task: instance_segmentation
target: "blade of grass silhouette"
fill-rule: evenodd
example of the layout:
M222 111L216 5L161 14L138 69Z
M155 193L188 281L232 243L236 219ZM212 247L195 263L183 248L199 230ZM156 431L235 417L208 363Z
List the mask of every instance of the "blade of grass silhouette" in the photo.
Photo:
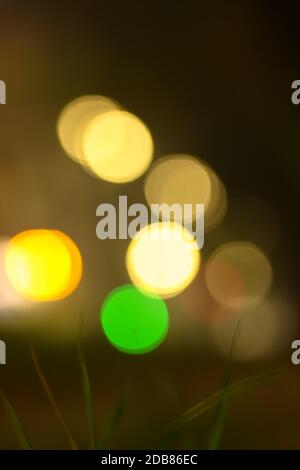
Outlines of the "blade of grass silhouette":
M32 448L31 447L24 431L21 424L19 419L16 414L13 407L4 393L0 388L0 395L4 409L6 413L12 427L19 442L22 449L25 450L29 450Z
M36 353L31 343L29 343L29 349L32 360L37 374L40 381L49 401L52 408L58 419L60 424L63 429L72 450L78 450L79 448L75 441L75 440L67 426L61 413L54 397L44 374L42 370Z
M104 450L119 427L122 419L124 415L125 406L127 398L128 392L128 387L126 387L116 405L114 408L112 413L105 428L99 443L99 449Z
M216 450L219 448L225 424L226 417L228 405L228 398L226 392L226 388L229 384L230 380L232 366L233 354L237 341L240 328L240 322L238 322L234 331L230 349L227 361L225 367L221 383L220 388L223 392L217 405L215 413L213 418L212 427L209 437L208 448L210 450Z
M237 396L248 391L264 384L268 383L284 369L281 369L264 373L249 377L238 382L229 385L222 390L216 392L197 404L181 415L164 428L160 434L150 443L150 448L154 448L158 449L171 439L173 437L183 430L193 421L209 409L215 406L219 402L225 390L227 398Z
M90 435L90 443L91 449L96 450L96 429L94 412L92 396L90 382L86 364L80 341L78 343L78 359L80 371L81 381L83 389L85 403L89 429Z

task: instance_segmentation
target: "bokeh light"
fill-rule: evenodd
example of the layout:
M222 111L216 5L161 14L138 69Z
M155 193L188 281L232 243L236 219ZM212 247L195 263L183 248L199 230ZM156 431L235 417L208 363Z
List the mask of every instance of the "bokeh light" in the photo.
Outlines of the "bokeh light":
M289 306L284 302L277 300L267 300L243 312L239 318L238 322L233 320L221 326L215 327L211 329L211 335L212 343L216 350L223 356L228 357L232 342L235 330L238 323L238 330L235 345L233 351L233 359L240 361L252 361L269 358L278 354L287 347L290 348L290 343L296 330L297 324L297 320L295 314Z
M110 111L96 116L87 125L83 135L82 144L85 162L93 173L99 177L105 180L116 183L124 183L134 180L143 174L151 163L153 156L153 141L150 133L148 129L142 121L134 115L124 111Z
M0 310L1 314L3 313L10 312L13 308L13 310L17 310L29 304L13 287L10 282L5 271L4 260L4 256L9 242L9 238L4 238L0 238Z
M239 310L226 309L225 307L221 307L215 300L209 292L205 279L205 263L189 287L182 292L178 298L179 303L181 308L181 312L185 313L188 318L194 322L203 325L213 325L225 323L233 318L238 318Z
M195 248L195 240L188 231L178 224L174 222L159 222L147 226L140 230L135 238L131 241L127 251L126 264L129 275L133 283L140 288L148 292L157 294L163 297L171 297L183 291L192 281L198 272L200 265L200 251Z
M272 280L272 269L270 263L265 255L259 248L252 244L247 242L233 242L220 246L210 257L205 268L205 277L208 289L211 294L216 301L225 308L234 309L240 309L248 307L260 301L265 297L270 288Z
M119 107L115 102L108 98L97 95L87 95L75 99L64 108L59 117L57 125L57 132L61 144L66 153L73 159L84 165L84 158L82 150L82 140L83 134L88 123L96 116L108 111L117 110Z
M22 232L11 239L6 247L4 259L6 274L13 287L26 298L38 301L50 301L62 299L71 293L77 286L81 278L82 266L81 256L77 247L66 235L58 231L38 229Z
M220 225L224 218L227 212L228 208L228 198L226 189L223 183L219 177L216 173L211 167L207 166L207 169L211 184L211 197L210 202L206 208L205 215L205 232L209 232L213 230Z
M158 347L162 342L167 334L169 321L168 310L163 300L159 298L145 295L132 285L126 285L113 290L105 300L100 313L101 322L106 336L113 346L123 352L131 354L143 354L151 351Z
M216 174L209 166L199 159L186 154L175 154L160 158L152 167L147 176L144 187L145 196L149 205L154 204L180 204L183 210L183 204L193 204L192 220L196 220L196 204L204 204L205 218L205 231L210 230L220 223L225 214L227 206L227 198L225 187ZM162 219L164 219L164 213L162 211ZM168 217L168 212L165 216Z
M81 280L83 270L83 266L81 254L78 247L72 239L64 233L60 231L54 230L52 232L56 234L64 243L69 253L71 260L71 269L69 278L63 292L63 297L66 297L72 293L76 289L79 284Z

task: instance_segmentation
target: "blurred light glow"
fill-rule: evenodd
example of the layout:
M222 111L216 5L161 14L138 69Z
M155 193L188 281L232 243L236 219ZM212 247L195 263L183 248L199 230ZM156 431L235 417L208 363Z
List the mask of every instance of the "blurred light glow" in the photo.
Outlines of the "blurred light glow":
M168 330L169 320L167 307L162 299L151 296L147 296L131 285L126 285L116 289L111 292L104 302L100 315L102 325L106 336L113 346L123 352L131 354L143 354L152 351L160 345L166 336Z
M251 361L268 358L274 356L287 347L290 348L290 343L296 331L296 318L293 311L283 302L269 300L243 312L239 318L239 329L236 343L233 352L234 359L240 361ZM228 357L232 342L233 335L237 325L237 321L230 321L224 325L212 328L211 332L213 345L223 356Z
M154 204L181 204L179 205L190 204L194 205L202 203L206 209L208 205L211 197L211 184L207 168L201 163L193 157L186 155L169 155L158 160L156 164L152 167L146 179L144 188L146 199L149 205ZM192 218L194 221L196 216L195 207L193 207Z
M72 293L78 286L81 280L82 276L83 267L81 254L78 247L72 239L64 233L60 231L54 230L53 231L62 241L66 247L69 253L71 260L71 270L69 278L63 292L63 297L66 297Z
M191 284L184 292L182 292L178 299L181 307L181 311L185 313L190 319L199 324L204 325L215 325L224 323L238 315L239 311L237 310L227 309L218 305L208 290L205 280L205 264ZM242 293L244 289L243 285L237 285L242 289Z
M274 249L278 243L280 238L280 224L278 216L274 209L265 201L255 196L241 196L235 198L230 201L230 206L227 215L220 228L220 231L223 242L228 242L233 239L237 239L241 241L250 241L256 245L265 252L268 253Z
M8 238L1 238L0 241L0 312L4 313L11 310L18 310L19 308L28 304L24 299L13 287L10 283L6 274L4 264L4 257L9 240Z
M28 230L17 235L10 240L5 251L5 270L9 280L14 288L26 298L37 301L49 301L58 300L67 296L77 287L81 277L82 265L80 253L75 244L65 235L57 231L37 229L39 230Z
M206 264L205 275L208 290L216 301L225 308L234 309L239 309L248 307L256 303L266 296L270 288L272 281L272 268L266 256L259 248L252 244L247 242L235 242L224 244L213 253Z
M148 129L142 121L134 115L124 111L109 111L96 116L89 122L83 134L82 143L85 161L90 170L99 177L105 180L116 183L124 183L134 180L143 174L150 164L153 157L153 141L150 133Z
M189 232L181 226L174 222L158 222L144 227L130 243L128 249L126 259L126 264L129 275L133 283L138 287L147 292L157 294L162 297L171 297L176 295L185 289L192 281L196 275L200 267L200 251L195 248L195 243L194 239Z
M209 232L211 231L221 224L227 212L228 206L228 199L226 189L223 183L219 177L212 168L208 167L207 168L211 184L211 198L205 212L205 232Z
M226 213L227 205L227 194L224 186L214 171L204 162L192 156L183 154L175 154L160 158L152 167L147 176L144 187L145 196L148 204L180 204L183 212L183 204L191 204L195 207L192 213L192 220L196 219L195 204L204 204L205 218L205 231L209 231L220 223ZM164 213L162 213L162 219L164 219Z
M57 131L60 142L64 150L71 158L84 165L84 158L82 148L82 140L85 129L89 122L96 116L106 112L119 109L118 105L110 99L102 96L94 95L87 95L75 99L64 108L59 117L57 125Z

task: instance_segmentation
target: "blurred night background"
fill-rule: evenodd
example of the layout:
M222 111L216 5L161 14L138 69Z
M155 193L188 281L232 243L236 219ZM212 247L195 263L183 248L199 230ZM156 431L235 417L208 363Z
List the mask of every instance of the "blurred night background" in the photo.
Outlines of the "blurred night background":
M276 380L230 400L221 445L223 449L299 449L300 391L300 371L291 362L291 342L299 337L299 202L300 109L291 103L291 82L300 78L299 4L275 1L256 2L156 2L86 1L28 2L1 1L0 56L0 77L7 85L7 104L0 107L0 235L6 240L25 230L47 228L64 232L75 242L82 256L83 272L81 283L71 295L55 302L9 303L5 285L0 286L0 337L7 345L7 365L0 367L0 386L12 404L34 448L69 449L69 444L38 380L28 349L28 343L32 342L64 418L81 448L89 448L89 434L76 350L77 339L80 331L93 394L98 435L105 432L121 399L122 416L106 444L110 448L128 449L143 448L167 423L219 388L226 359L218 340L221 329L232 327L243 312L222 310L216 298L201 305L205 263L223 243L247 241L257 246L272 265L272 283L265 297L247 313L249 328L239 339L248 343L232 364L232 381L282 366L287 368ZM103 333L99 319L99 311L105 298L114 288L131 282L124 263L129 240L99 240L96 236L96 207L103 202L118 204L118 195L127 194L129 203L145 202L144 185L149 169L136 180L120 185L95 177L66 155L57 136L57 121L63 108L73 100L84 95L99 95L111 98L142 120L151 132L154 144L154 165L162 155L190 154L213 168L227 190L227 211L221 222L206 233L199 276L180 294L166 300L170 318L169 332L165 340L156 350L144 355L124 354L113 347ZM192 422L187 430L170 441L168 448L207 448L213 413L213 409ZM0 449L18 449L19 444L4 410L0 405ZM4 272L1 266L0 281L4 283ZM262 275L259 267L254 277Z

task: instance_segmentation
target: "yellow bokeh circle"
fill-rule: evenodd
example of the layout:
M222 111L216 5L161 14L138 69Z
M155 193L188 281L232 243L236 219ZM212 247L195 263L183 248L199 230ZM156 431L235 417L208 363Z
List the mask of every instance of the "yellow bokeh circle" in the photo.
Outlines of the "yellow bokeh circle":
M180 205L187 221L190 217L193 221L199 217L196 208L196 204L203 204L205 215L205 231L211 230L220 224L225 215L227 208L227 194L224 186L220 179L210 166L200 159L190 155L184 154L172 154L159 158L151 168L145 180L144 189L145 197L153 212L160 210L162 211L162 219L170 217L166 206L165 213L161 206L159 210L155 205ZM191 216L186 213L185 206L187 204L193 205L192 209Z
M192 281L196 275L200 267L200 251L196 248L196 244L190 233L180 225L174 222L159 222L144 227L130 243L127 253L126 260L126 264L129 275L133 283L139 288L147 292L159 295L165 298L175 296L185 289Z
M10 282L15 289L26 298L37 301L52 301L62 299L71 293L78 285L80 281L82 273L82 263L81 256L77 247L71 239L61 232L52 230L36 229L22 232L11 239L7 245L5 252L4 259L5 271Z
M193 204L192 217L193 221L196 217L195 208L196 203L203 204L205 208L208 206L211 198L211 183L206 166L201 163L194 157L187 155L170 155L161 158L154 164L147 176L144 187L146 199L149 205L162 204L169 204L167 205L180 204L183 208L184 204Z

